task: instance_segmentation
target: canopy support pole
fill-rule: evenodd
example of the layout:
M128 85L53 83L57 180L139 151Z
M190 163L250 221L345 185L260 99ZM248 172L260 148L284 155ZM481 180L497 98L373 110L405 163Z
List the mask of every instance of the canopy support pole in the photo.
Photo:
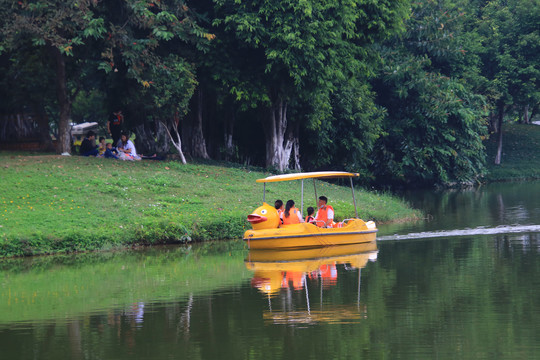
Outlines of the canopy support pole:
M352 195L355 211L356 218L358 218L358 214L356 202L355 198L353 182L352 178L351 176L350 180Z
M266 183L263 183L263 203L265 202L266 188Z
M315 179L313 179L313 183L315 196L315 204L318 209L318 199L316 186L315 181Z
M304 190L304 181L302 178L301 185L301 214L303 214L303 206Z

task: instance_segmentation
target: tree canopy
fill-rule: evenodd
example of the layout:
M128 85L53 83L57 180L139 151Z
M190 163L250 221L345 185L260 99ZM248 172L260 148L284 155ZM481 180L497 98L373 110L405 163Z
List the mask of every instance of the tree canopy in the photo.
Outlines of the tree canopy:
M166 151L171 141L183 160L196 157L231 160L285 171L289 169L341 169L361 172L363 184L396 185L472 184L483 174L486 157L482 140L497 133L502 149L502 123L516 119L527 123L537 114L540 103L538 88L540 66L538 62L540 7L538 0L516 1L440 0L400 1L343 0L266 1L256 0L130 0L61 2L56 0L0 0L0 12L4 19L0 40L0 67L3 71L1 112L5 115L29 111L42 114L43 133L55 133L58 152L71 152L70 123L94 120L105 125L109 113L122 107L126 115L126 129L136 133L136 144L149 152L153 146Z

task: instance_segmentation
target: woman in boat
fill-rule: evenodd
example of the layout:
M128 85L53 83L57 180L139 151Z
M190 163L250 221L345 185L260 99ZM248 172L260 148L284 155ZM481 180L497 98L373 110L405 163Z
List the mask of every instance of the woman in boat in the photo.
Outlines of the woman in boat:
M303 223L304 222L300 211L294 206L295 204L293 200L288 200L285 207L285 210L281 215L282 220L284 225Z

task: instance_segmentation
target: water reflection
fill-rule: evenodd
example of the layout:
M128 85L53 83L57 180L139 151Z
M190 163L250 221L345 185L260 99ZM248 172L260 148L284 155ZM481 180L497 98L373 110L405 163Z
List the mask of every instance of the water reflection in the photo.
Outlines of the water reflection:
M0 330L4 324L28 322L38 322L43 320L71 318L90 313L99 313L111 309L121 309L125 315L133 318L136 323L142 323L149 303L172 301L189 297L194 293L204 293L239 283L250 275L242 264L243 254L239 253L237 257L231 256L231 251L242 251L242 244L224 243L192 247L170 247L146 249L126 252L77 254L49 257L37 257L30 259L7 259L0 262Z
M246 267L253 271L251 286L257 289L267 297L269 307L264 311L263 318L267 321L276 324L293 324L297 323L310 324L325 322L352 322L367 317L367 307L361 304L360 298L361 282L361 269L365 267L369 261L376 261L378 252L376 242L298 250L251 250L245 261ZM336 304L334 300L325 300L325 292L329 292L337 285L339 276L353 277L357 278L356 301L352 303ZM313 303L318 294L318 299Z
M439 191L424 190L420 191L408 191L401 194L412 206L423 211L427 221L412 223L379 225L379 236L389 235L425 232L445 231L459 229L496 228L502 226L512 226L514 231L522 226L539 226L540 212L540 181L535 182L513 183L499 183L481 187L461 190ZM524 228L522 232L531 231L539 231L538 227L531 229Z

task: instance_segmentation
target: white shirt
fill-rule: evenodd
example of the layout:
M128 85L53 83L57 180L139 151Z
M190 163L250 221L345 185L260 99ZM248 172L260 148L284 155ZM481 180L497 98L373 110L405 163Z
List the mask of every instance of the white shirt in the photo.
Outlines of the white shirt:
M124 145L122 141L123 140L119 140L118 145L117 143L117 148L123 148L125 152L126 152L135 157L137 156L136 148L135 147L132 141L128 139L126 144ZM128 150L131 150L131 152L126 151Z

